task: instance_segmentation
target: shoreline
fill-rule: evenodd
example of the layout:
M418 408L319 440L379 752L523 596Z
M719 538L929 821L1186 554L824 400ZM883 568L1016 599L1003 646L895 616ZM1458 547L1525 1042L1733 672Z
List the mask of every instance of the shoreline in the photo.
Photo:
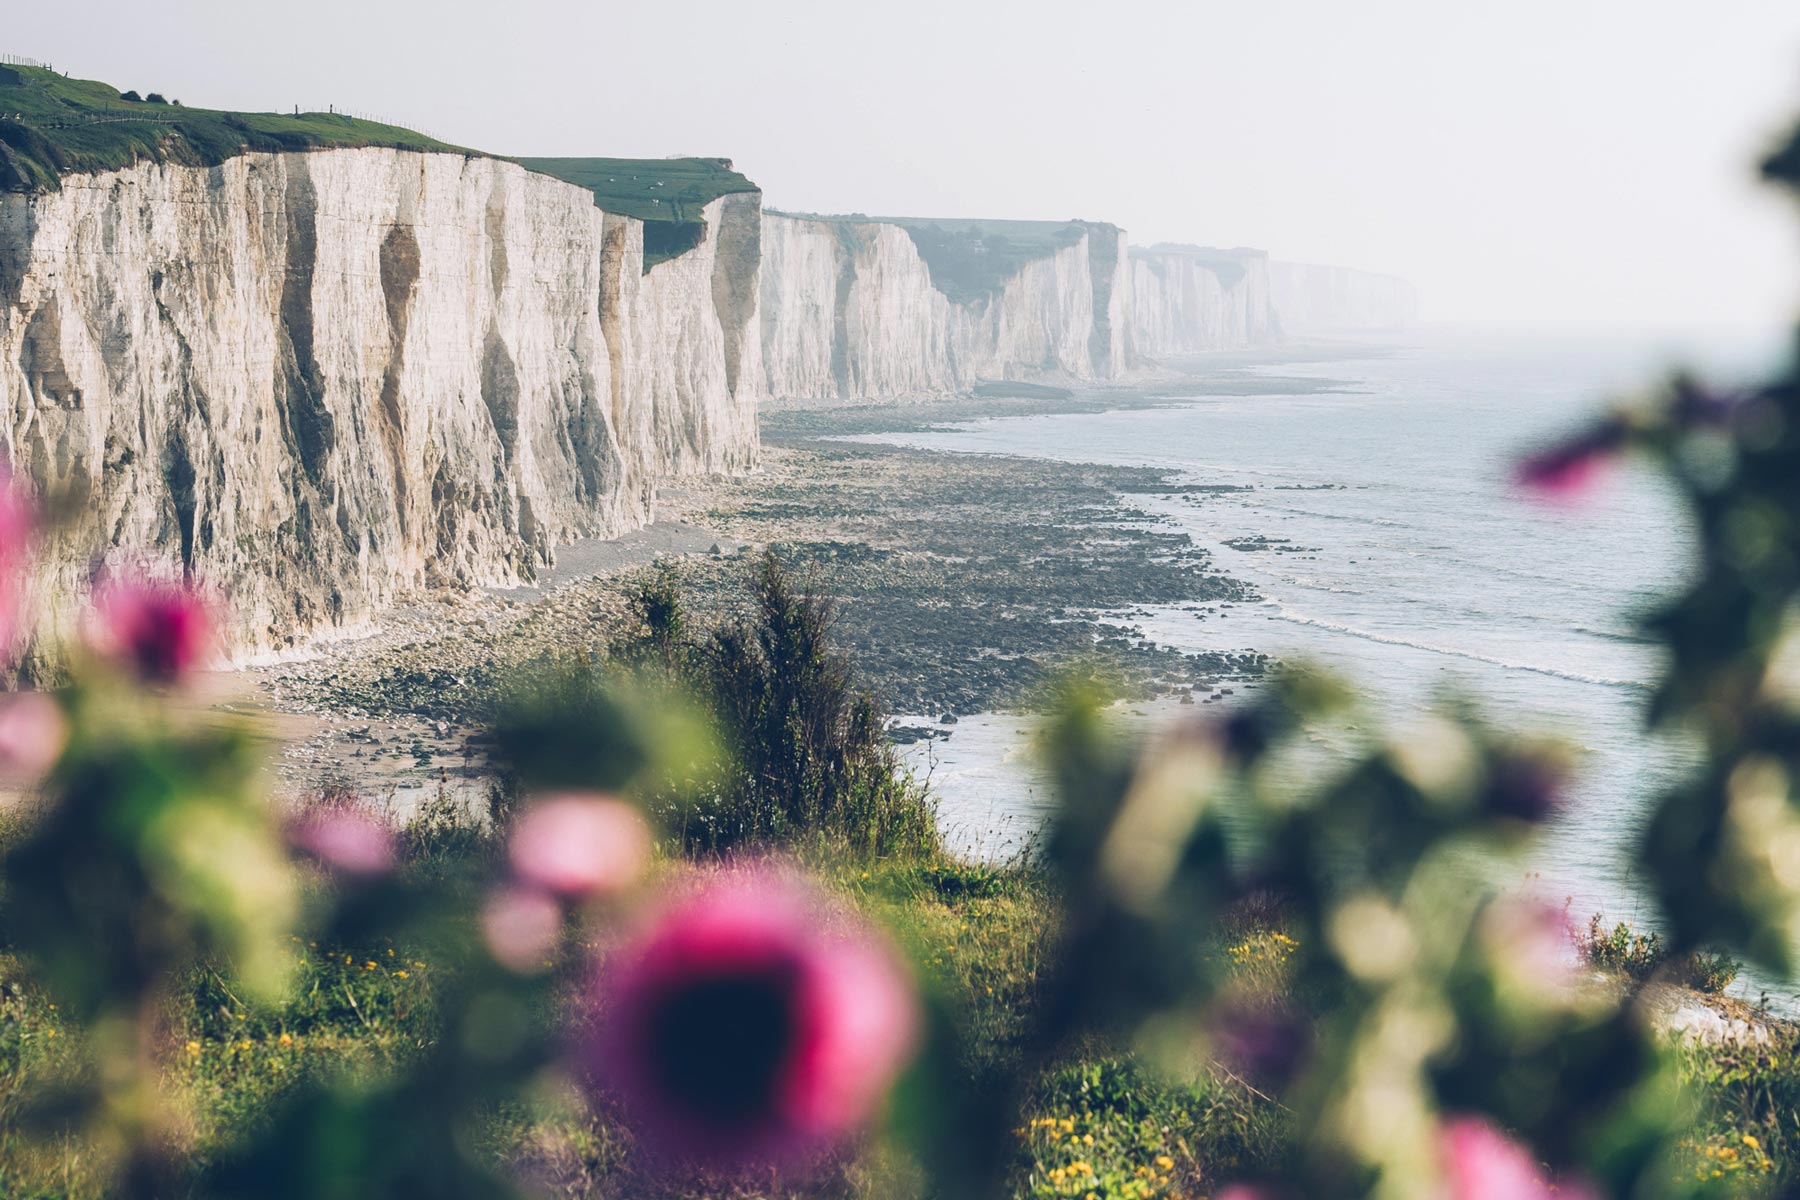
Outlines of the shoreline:
M1153 607L1182 606L1198 620L1257 599L1253 588L1219 570L1210 551L1167 527L1134 498L1178 494L1203 504L1212 488L1176 480L1172 471L906 449L863 438L984 419L1176 405L1213 395L1342 390L1341 381L1246 371L1384 352L1380 347L1295 348L1293 354L1224 355L1147 386L1095 388L1053 396L963 398L925 403L772 410L761 415L765 462L750 475L684 480L662 490L655 524L620 538L562 546L555 565L536 586L441 594L389 611L363 636L318 643L303 656L230 672L226 708L259 715L282 748L272 766L277 793L291 797L343 786L402 811L440 790L484 794L488 777L478 733L511 676L547 655L601 654L627 625L629 584L654 561L674 565L696 624L707 628L739 611L742 580L755 553L771 546L838 605L838 640L889 713L911 716L894 731L897 743L942 740L962 716L1023 714L1064 664L1094 663L1126 700L1193 703L1260 676L1270 661L1253 647L1189 655L1152 643L1134 623Z

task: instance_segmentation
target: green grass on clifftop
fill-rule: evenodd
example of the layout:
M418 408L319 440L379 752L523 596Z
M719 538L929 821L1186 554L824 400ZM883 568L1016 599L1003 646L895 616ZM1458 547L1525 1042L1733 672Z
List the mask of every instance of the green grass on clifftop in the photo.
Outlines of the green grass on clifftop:
M589 190L602 210L641 219L645 224L645 270L697 246L705 234L704 207L723 196L758 191L758 186L734 170L730 159L689 157L661 159L577 158L523 158L515 160L530 170L549 175Z
M473 153L407 129L330 113L283 114L226 112L124 98L116 88L102 82L75 80L41 68L0 66L0 190L22 192L59 190L61 177L122 169L143 161L212 167L244 153L368 147Z
M897 225L908 233L929 270L934 287L955 302L967 304L998 292L1029 263L1048 257L1079 242L1084 235L1097 230L1117 236L1118 227L1105 223L1082 221L977 220L954 218L872 217L861 214L836 215L791 214L811 220L848 223L876 223Z
M1234 286L1246 275L1246 263L1268 258L1265 251L1242 247L1225 249L1178 243L1158 243L1146 249L1133 247L1130 252L1132 257L1153 263L1174 258L1190 260L1213 272L1227 289Z
M0 66L0 191L39 192L59 190L63 177L123 169L145 160L208 168L245 153L372 147L476 155L480 152L448 144L413 130L332 113L241 113L204 109L128 96L107 83L74 79L36 67ZM703 207L721 196L759 190L725 159L532 158L515 160L527 169L573 183L592 192L599 208L645 221L645 269L694 248L704 236Z

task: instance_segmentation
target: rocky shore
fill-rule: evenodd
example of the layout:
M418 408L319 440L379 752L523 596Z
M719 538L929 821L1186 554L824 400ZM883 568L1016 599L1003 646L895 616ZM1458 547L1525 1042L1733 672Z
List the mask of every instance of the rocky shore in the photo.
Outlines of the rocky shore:
M484 775L478 743L470 740L520 673L536 663L603 653L628 628L630 587L654 561L674 564L696 623L704 627L736 612L754 556L771 546L815 589L835 597L839 638L889 711L912 718L894 731L898 741L940 735L969 713L1030 708L1059 669L1077 660L1103 672L1125 697L1204 700L1263 672L1269 661L1250 647L1193 656L1147 641L1131 620L1146 606L1182 606L1200 619L1256 598L1248 586L1216 569L1208 550L1139 506L1141 497L1170 496L1203 507L1237 488L1176 478L1163 470L931 452L845 438L918 429L983 417L1160 405L1199 395L1332 389L1332 382L1243 374L1236 359L1219 355L1209 372L1148 389L1100 389L1049 396L987 396L935 404L775 412L763 415L764 463L755 474L686 482L660 496L661 521L622 539L576 543L559 551L557 567L533 588L443 593L385 616L376 632L318 647L312 656L242 672L243 706L267 712L286 744L279 770L283 791L305 791L335 778L363 790L417 792L437 786L469 786Z

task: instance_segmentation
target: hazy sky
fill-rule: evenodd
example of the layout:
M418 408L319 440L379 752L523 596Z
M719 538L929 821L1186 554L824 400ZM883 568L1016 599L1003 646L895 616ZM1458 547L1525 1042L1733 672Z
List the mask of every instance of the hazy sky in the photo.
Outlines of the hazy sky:
M1198 0L1188 3L959 0L567 3L556 0L311 0L301 9L254 0L63 0L8 6L0 51L47 59L71 73L215 107L268 110L341 104L425 126L444 139L506 154L728 155L783 209L895 214L1110 219L1138 241L1175 240L1264 247L1280 257L1396 271L1419 284L1430 320L1759 323L1786 316L1800 272L1796 214L1751 183L1749 163L1800 106L1800 3L1789 0Z

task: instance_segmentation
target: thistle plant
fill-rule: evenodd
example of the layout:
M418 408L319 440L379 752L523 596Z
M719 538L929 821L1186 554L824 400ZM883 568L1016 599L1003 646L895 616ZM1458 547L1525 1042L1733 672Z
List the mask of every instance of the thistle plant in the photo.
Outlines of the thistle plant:
M1108 721L1106 697L1072 676L1055 700L1040 743L1060 800L1037 861L1021 868L1053 896L1053 929L1002 1045L977 1059L958 1006L927 987L873 918L781 851L929 861L940 882L951 872L843 659L829 649L826 606L791 587L772 556L757 568L761 618L692 642L666 577L640 597L651 637L633 658L655 686L586 663L526 688L493 733L505 794L483 814L448 813L428 837L345 803L284 817L259 791L255 741L242 725L178 701L205 659L212 603L193 582L108 573L61 687L0 700L0 766L34 793L0 860L0 938L84 1039L86 1070L27 1102L26 1116L105 1159L109 1192L132 1196L506 1198L531 1186L480 1149L481 1122L560 1086L621 1132L634 1188L798 1192L878 1140L917 1169L903 1176L931 1196L989 1200L1015 1183L1024 1147L1075 1136L1076 1121L1027 1114L1042 1081L1096 1045L1182 1078L1219 1076L1284 1113L1281 1149L1249 1171L1204 1164L1231 1200L1585 1197L1645 1200L1706 1195L1773 1168L1756 1135L1696 1138L1681 1058L1651 1003L1660 987L1728 974L1726 953L1791 978L1800 941L1800 687L1800 373L1725 393L1681 377L1648 406L1617 411L1518 465L1517 484L1538 497L1570 504L1629 455L1665 476L1695 516L1694 580L1644 624L1669 653L1645 731L1692 735L1700 761L1655 803L1635 860L1658 905L1654 950L1619 933L1622 978L1596 986L1563 909L1480 882L1525 867L1544 828L1574 797L1566 747L1520 737L1451 702L1324 768L1304 753L1309 733L1338 721L1368 726L1344 683L1294 666L1233 711L1132 741ZM295 943L426 945L445 970L426 1035L378 1071L298 1079L208 1163L185 1162L168 1013L184 984L201 974L242 1013L291 1003ZM35 511L23 488L0 489L0 640L16 652ZM1087 1131L1044 1180L1057 1194L1168 1195L1177 1160L1161 1150L1137 1175L1100 1176ZM1766 166L1772 180L1800 189L1800 134ZM694 677L712 681L697 703L664 711L666 693ZM1245 912L1274 914L1245 936Z

